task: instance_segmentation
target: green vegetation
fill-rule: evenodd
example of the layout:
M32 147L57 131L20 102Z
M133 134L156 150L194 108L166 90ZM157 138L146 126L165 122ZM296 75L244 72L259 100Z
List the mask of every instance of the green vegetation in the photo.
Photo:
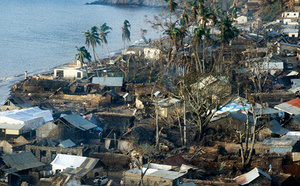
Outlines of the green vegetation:
M263 3L263 8L261 9L262 11L259 15L263 21L274 21L282 11L282 7L283 5L282 1L278 0L276 1L266 1L264 5Z

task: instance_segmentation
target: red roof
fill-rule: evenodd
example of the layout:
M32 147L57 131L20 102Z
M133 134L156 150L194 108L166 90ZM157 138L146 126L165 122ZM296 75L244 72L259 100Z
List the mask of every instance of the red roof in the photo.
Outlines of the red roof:
M300 108L300 99L298 98L291 100L287 102L286 103L296 107Z

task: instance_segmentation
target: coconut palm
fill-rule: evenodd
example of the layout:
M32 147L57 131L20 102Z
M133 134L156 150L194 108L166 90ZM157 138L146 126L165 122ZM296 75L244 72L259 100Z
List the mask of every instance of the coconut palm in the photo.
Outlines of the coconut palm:
M111 58L110 55L107 45L107 35L111 32L109 31L113 29L112 28L106 25L108 24L105 23L101 25L99 30L99 34L101 41L104 45L105 46L108 53L109 59Z
M171 28L166 30L164 33L164 34L168 35L171 39L173 43L173 47L174 45L177 51L178 45L179 40L181 36L181 34L182 34L180 29L176 27L176 23L173 23L171 26Z
M199 66L199 71L202 72L203 72L203 63L202 65L199 57L199 52L198 47L203 41L202 40L205 34L205 29L203 27L199 27L195 29L194 32L195 49L196 51L195 50L196 59L197 63L196 61L196 67Z
M130 30L131 26L128 20L126 20L123 22L122 30L122 34L123 46L124 50L123 51L123 55L125 52L125 41L127 40L129 43L130 39Z
M100 60L95 50L95 48L96 46L101 44L98 32L98 28L95 26L94 25L91 29L91 31L87 30L84 34L85 40L86 38L85 43L87 47L90 47L91 46L93 52L94 58L95 62L96 61L96 57L100 63Z
M226 44L228 44L236 37L237 37L239 32L237 28L232 25L232 21L229 16L227 16L219 22L219 28L221 32L219 36L219 38L221 45L221 52L219 62L222 60L224 60L223 57L224 50L226 46Z
M81 68L83 68L84 60L87 59L90 63L91 59L91 55L90 54L84 46L83 46L79 48L76 46L74 47L76 48L78 52L79 53L75 54L75 59L79 60L81 63ZM88 75L87 68L85 66L85 69L88 77Z
M166 0L164 1L168 2L168 6L170 11L170 23L171 25L171 21L172 13L175 12L176 7L177 9L178 4L172 0Z

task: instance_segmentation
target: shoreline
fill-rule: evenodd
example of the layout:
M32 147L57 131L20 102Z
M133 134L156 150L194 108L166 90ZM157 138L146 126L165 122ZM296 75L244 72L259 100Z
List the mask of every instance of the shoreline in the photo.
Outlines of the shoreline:
M167 4L161 5L150 5L142 4L132 3L124 2L126 3L111 2L96 1L89 3L85 3L85 5L102 5L113 6L134 7L139 7L158 8L162 8L166 7Z
M0 92L2 93L0 96L0 103L1 105L10 97L13 92L12 89L13 85L20 83L25 77L25 69L24 73L11 76L7 77L0 78ZM52 73L53 73L54 69L57 68L65 66L74 61L75 60L71 60L70 62L58 65L55 66L48 69L43 69L32 72L28 72L27 70L28 77L37 76L48 75ZM115 58L116 58L122 54L122 50L124 49L118 49L113 51L112 51L109 53L112 59ZM109 60L108 54L104 54L102 58L99 59L102 61ZM141 40L136 40L138 41L133 42L127 46L125 50L126 50L130 47L135 46L139 46L134 44L136 42Z

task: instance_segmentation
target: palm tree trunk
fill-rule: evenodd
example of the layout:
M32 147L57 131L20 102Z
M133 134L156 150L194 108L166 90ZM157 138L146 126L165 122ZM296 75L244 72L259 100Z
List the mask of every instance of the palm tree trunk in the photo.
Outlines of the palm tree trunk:
M196 49L195 53L196 57L196 61L198 64L199 68L199 72L202 72L202 67L198 52L198 46L196 43Z
M108 53L109 59L110 61L111 59L111 57L106 43L104 42L105 47Z

